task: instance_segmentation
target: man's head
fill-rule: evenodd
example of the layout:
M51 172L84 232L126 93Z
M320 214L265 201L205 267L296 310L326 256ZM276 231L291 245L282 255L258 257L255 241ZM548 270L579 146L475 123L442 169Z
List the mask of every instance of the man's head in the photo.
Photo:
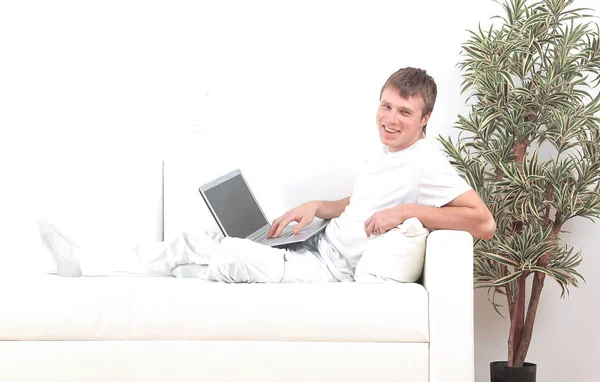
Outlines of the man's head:
M402 150L410 146L418 140L424 137L427 123L433 109L437 94L437 87L432 77L428 75L424 70L412 68L403 68L392 74L381 89L380 98L380 103L377 114L377 124L381 140L392 152Z

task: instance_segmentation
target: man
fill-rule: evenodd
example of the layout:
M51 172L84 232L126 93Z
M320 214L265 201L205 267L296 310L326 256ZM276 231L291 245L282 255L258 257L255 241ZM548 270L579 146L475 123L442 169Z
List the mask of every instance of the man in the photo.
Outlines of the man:
M333 219L324 232L305 243L285 249L271 248L243 239L221 237L215 234L190 235L182 234L172 241L126 251L112 250L104 253L73 247L46 222L40 221L40 231L44 242L49 248L57 264L59 275L72 276L117 272L172 274L178 276L195 276L214 281L233 282L317 282L352 281L357 264L369 244L369 237L382 235L411 218L417 218L426 228L461 230L471 233L475 238L490 239L495 233L495 222L490 212L480 198L456 172L445 158L424 139L427 123L433 110L437 93L436 83L425 71L413 68L403 68L392 74L381 89L379 106L376 116L376 125L384 150L366 162L357 177L352 196L336 201L311 201L289 211L274 221L267 236L276 237L293 221L298 222L293 232L297 233L316 218Z

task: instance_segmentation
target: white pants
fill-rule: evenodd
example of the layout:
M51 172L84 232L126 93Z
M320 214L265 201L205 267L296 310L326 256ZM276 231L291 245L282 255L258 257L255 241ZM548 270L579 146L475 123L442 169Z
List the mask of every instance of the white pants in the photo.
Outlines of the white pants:
M219 281L232 283L327 282L338 281L332 274L319 254L307 245L298 245L290 249L282 249L265 246L245 239L231 238L223 238L221 234L206 232L198 234L183 233L168 241L152 243L147 245L140 245L131 250L122 250L112 247L91 249L87 248L77 248L79 262L83 275L135 274L142 275L189 277L196 277L211 281Z

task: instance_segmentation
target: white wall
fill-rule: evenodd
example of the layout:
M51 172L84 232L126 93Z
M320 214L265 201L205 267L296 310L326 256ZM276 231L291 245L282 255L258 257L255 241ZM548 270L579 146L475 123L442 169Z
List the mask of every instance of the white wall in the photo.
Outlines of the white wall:
M458 113L464 112L464 97L459 96L460 75L456 67L460 45L467 37L466 31L501 10L493 1L463 0L453 2L381 0L367 2L285 1L180 1L140 2L123 0L98 2L64 1L2 2L0 8L0 155L2 172L14 174L13 184L34 185L35 179L24 180L29 169L50 158L123 157L159 158L175 163L212 157L213 172L240 167L244 171L266 211L272 218L306 199L343 197L351 191L354 170L378 144L373 122L380 87L390 73L403 66L424 67L436 79L439 89L438 103L428 126L429 137L454 133L451 128ZM594 362L600 353L596 326L600 274L594 239L600 228L580 221L571 226L573 244L584 247L585 262L580 269L589 283L565 300L558 299L558 290L550 280L543 296L529 360L539 363L539 381L597 381ZM507 323L495 314L481 290L476 293L476 381L487 381L489 361L505 359ZM198 185L211 174L189 174ZM581 1L581 5L593 6L592 0ZM214 164L217 153L221 163Z

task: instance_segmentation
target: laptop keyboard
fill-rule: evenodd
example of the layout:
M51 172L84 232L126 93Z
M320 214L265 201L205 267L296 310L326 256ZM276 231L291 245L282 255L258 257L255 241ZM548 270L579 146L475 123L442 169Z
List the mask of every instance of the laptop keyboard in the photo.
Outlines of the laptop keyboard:
M293 231L293 226L287 226L281 233L279 237L275 238L267 238L266 235L268 231L256 238L254 241L258 243L265 244L271 244L278 241L284 241L288 238L294 235L292 229Z

